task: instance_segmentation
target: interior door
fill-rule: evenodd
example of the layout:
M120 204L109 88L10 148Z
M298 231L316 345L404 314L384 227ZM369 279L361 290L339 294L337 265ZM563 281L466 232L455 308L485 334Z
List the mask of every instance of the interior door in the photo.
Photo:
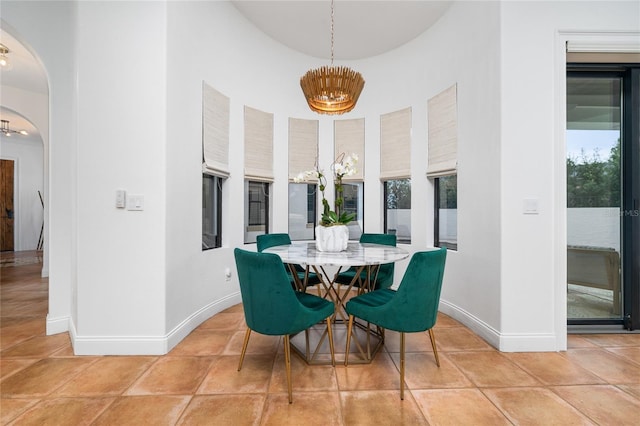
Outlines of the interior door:
M3 160L0 160L0 215L1 219L0 224L0 251L14 251L14 160Z

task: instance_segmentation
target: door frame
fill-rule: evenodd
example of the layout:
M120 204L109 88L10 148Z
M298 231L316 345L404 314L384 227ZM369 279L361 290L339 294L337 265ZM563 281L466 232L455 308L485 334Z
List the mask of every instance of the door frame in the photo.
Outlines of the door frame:
M18 181L19 173L18 174L19 166L19 158L12 156L2 155L0 159L3 160L13 161L14 165L13 170L13 209L14 213L13 224L13 251L15 252L18 246L19 238L20 220L19 213L20 215L19 197L15 196L19 193L19 179Z
M579 45L587 51L596 52L639 52L638 39L640 32L623 32L601 31L590 32L578 31L558 31L556 35L556 48L555 57L557 66L555 75L556 103L554 107L556 120L555 131L554 166L554 202L556 206L553 219L555 240L554 245L555 313L554 322L559 350L566 350L567 318L567 297L566 293L567 265L566 251L567 241L567 216L566 197L567 193L566 158L566 102L567 44L571 42ZM638 256L637 247L628 249L626 245L631 243L631 239L627 238L622 249L626 252L623 273L627 274L634 291L625 302L625 312L630 303L640 307L640 275L637 264L629 261L633 255ZM631 193L637 206L640 188L638 188L638 170L634 169L632 179L636 180L630 188ZM596 327L599 332L624 332L623 328L617 325ZM637 219L631 226L632 237L640 238L640 226ZM631 329L640 329L640 314L632 318ZM638 149L637 142L634 146L637 154ZM640 102L637 98L634 102ZM595 329L591 325L590 330Z

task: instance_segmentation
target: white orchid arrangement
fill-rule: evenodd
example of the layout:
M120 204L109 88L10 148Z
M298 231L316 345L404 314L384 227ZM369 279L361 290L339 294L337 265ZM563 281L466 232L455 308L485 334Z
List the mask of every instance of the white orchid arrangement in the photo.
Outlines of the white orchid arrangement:
M329 168L333 174L335 195L334 210L331 210L328 202L325 197L325 191L327 182L324 171L318 167L314 170L302 172L293 179L297 183L317 179L319 188L322 194L323 213L319 224L323 226L346 225L354 219L356 215L353 213L348 213L344 212L344 203L342 179L346 176L351 176L357 173L356 165L358 160L357 154L353 153L347 156L342 152L336 159Z

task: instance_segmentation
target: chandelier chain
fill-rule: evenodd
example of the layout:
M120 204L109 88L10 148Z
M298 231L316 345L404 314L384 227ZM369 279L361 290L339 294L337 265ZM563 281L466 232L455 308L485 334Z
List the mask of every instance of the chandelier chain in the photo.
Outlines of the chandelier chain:
M333 66L334 58L334 0L331 0L331 66Z

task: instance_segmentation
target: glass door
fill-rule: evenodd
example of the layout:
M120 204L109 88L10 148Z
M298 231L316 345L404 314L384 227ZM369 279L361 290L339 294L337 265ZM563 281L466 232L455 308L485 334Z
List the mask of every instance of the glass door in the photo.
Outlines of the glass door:
M632 314L638 315L638 283L634 271L638 266L638 242L633 240L633 233L637 232L637 224L628 220L633 212L632 204L637 202L637 187L631 178L638 168L637 150L637 129L633 131L629 125L634 114L638 114L638 107L629 102L631 74L628 69L599 69L580 67L569 71L567 78L567 151L566 155L567 177L567 316L569 325L609 325L630 329Z

